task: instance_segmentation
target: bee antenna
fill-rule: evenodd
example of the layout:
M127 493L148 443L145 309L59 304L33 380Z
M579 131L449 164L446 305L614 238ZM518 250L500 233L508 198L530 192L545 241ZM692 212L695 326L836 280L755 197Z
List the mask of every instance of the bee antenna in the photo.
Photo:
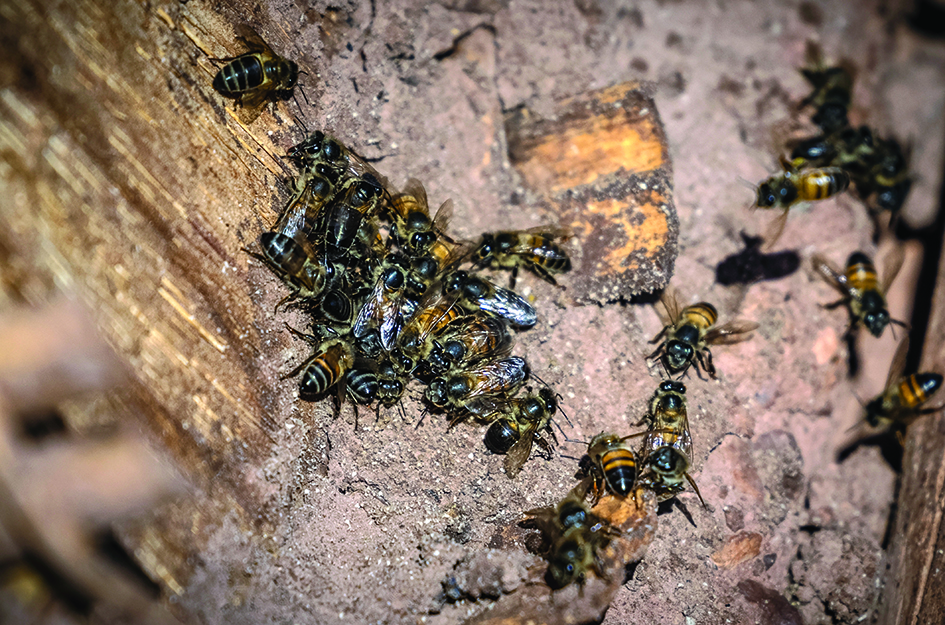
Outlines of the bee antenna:
M580 462L580 458L569 456L565 454L559 454L559 457L567 459L574 460Z
M573 424L570 420L567 413L559 403L557 407L559 412L564 416L567 422L571 428L574 428ZM556 395L559 399L563 399L560 395L556 394ZM560 425L559 428L560 430Z
M572 439L566 436L565 437L565 442L575 444L580 444L586 447L589 445L589 442L581 440L582 439Z
M740 176L737 177L740 184L755 191L758 187L758 183L754 183Z
M425 409L422 411L420 420L418 422L415 427L415 430L419 428L428 412L429 412L427 408L423 408Z

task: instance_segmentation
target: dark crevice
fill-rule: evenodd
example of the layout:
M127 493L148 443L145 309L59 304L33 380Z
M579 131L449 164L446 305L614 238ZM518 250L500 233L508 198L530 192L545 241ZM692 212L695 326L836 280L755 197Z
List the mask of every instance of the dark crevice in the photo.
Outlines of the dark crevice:
M437 61L441 61L455 54L458 50L462 42L474 33L478 29L485 29L495 37L497 33L496 28L492 25L488 23L483 23L475 26L460 34L454 38L452 45L448 48L434 54L433 59Z
M119 541L112 530L106 530L95 536L94 543L97 553L112 565L122 571L124 577L134 579L138 585L147 591L152 597L156 598L160 596L160 587L148 577L140 566L131 556Z
M941 39L945 37L945 6L941 2L937 2L933 0L916 0L912 14L907 17L907 23L915 32L928 37Z

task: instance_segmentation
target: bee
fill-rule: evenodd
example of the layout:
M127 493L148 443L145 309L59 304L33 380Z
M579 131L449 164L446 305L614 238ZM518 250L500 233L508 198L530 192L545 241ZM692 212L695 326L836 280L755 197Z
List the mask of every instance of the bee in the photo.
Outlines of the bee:
M379 401L380 405L391 406L399 402L405 391L405 376L397 372L397 368L389 358L379 363L377 370L377 375L379 387L377 397Z
M379 386L378 377L375 372L369 369L353 369L347 372L346 381L347 391L349 395L357 404L366 405L371 403L376 400L378 396Z
M713 378L717 377L711 358L710 345L724 345L737 343L750 339L752 331L759 327L759 323L743 320L737 320L715 327L718 315L714 306L706 302L702 302L680 309L675 293L667 290L660 299L667 316L663 317L664 327L651 343L664 339L658 347L648 358L659 358L670 373L680 372L685 373L690 365L695 364L698 375L700 366Z
M337 184L337 177L330 171L314 174L302 183L301 188L287 205L274 226L273 231L301 241L311 241L315 234L323 210L332 198L336 190Z
M916 373L903 377L909 343L908 336L899 345L892 361L883 393L865 405L866 421L872 427L898 425L906 425L919 416L940 411L944 406L921 408L942 385L943 376L936 373Z
M362 157L340 142L320 131L316 131L304 140L290 149L286 154L301 171L303 179L315 172L333 171L338 177L339 184L346 185L355 180L360 180L366 177L386 193L387 181L381 174Z
M427 357L428 363L434 372L441 374L451 369L463 369L486 359L504 358L509 355L513 346L513 339L504 320L481 313L475 313L452 320L438 338L435 349Z
M421 182L415 179L409 179L403 192L392 198L390 215L393 222L390 231L390 236L407 256L414 258L427 255L440 236L445 236L445 229L453 211L452 201L446 200L437 211L431 220L426 192Z
M434 346L433 339L443 331L454 320L459 318L463 315L463 311L457 304L455 297L438 296L421 303L418 307L418 312L407 322L399 336L397 343L400 354L409 361L410 371L420 361L428 357Z
M355 321L352 332L355 338L362 338L369 332L375 330L379 332L380 345L384 352L390 352L404 325L405 319L410 313L408 302L403 293L405 282L405 270L397 264L395 259L387 258L383 264L373 289L366 299Z
M513 291L498 286L487 280L460 270L452 273L445 279L443 288L445 294L458 293L460 304L470 312L480 310L505 319L513 326L519 328L531 328L537 321L537 315L533 307Z
M648 416L652 429L646 433L643 446L644 452L654 450L667 445L677 448L687 457L692 457L692 442L689 426L687 407L685 395L686 389L682 382L667 379L660 384L650 403L650 408Z
M554 393L549 388L542 388L537 395L533 394L521 398L508 400L500 407L496 407L502 415L491 424L484 437L484 443L489 450L497 454L505 454L504 465L506 473L510 479L515 477L529 457L535 441L549 454L554 447L541 435L542 431L548 432L554 441L554 433L550 426L550 422L558 407Z
M894 216L902 206L911 187L912 181L908 171L908 159L899 143L893 139L878 139L876 153L866 181L862 183L863 189L858 189L860 195L866 199L872 199L869 203L873 212L889 210Z
M591 478L596 501L599 501L605 492L609 492L616 496L626 497L633 491L637 482L639 467L637 456L626 441L642 435L638 434L622 437L609 433L601 433L593 438L588 445L587 453L581 458L579 475L585 475Z
M539 530L545 539L552 542L569 529L576 527L583 527L588 528L597 525L603 528L606 523L591 511L584 500L587 492L587 481L583 481L574 488L557 505L533 509L525 512L526 518L520 523L522 527Z
M301 370L302 376L299 387L299 397L306 401L313 401L326 393L340 381L345 378L348 371L352 369L355 359L354 350L348 342L340 338L326 340L312 356L287 377L292 377Z
M350 330L360 308L358 304L359 297L352 298L345 290L335 288L325 292L318 305L314 308L313 312L316 318L330 327L333 331L343 334Z
M851 333L862 323L876 338L881 336L886 326L892 323L908 329L907 323L890 318L884 293L901 269L904 257L902 248L897 247L885 257L883 278L880 282L876 269L869 257L860 251L850 254L845 271L841 272L827 260L819 255L814 255L812 259L813 268L833 287L843 295L842 299L826 306L831 309L846 303L849 309L851 320L847 333Z
M643 459L644 471L640 478L640 482L644 487L654 491L659 502L671 499L684 490L686 480L697 495L702 505L707 507L696 484L688 472L691 463L690 457L678 447L673 445L664 445L654 449L650 449Z
M518 356L481 363L474 368L434 379L430 383L425 393L427 400L436 407L453 409L461 411L466 410L474 414L487 409L492 410L494 405L489 401L497 397L502 398L512 396L524 383L530 374L526 361Z
M571 263L569 256L554 240L571 236L566 229L545 226L541 226L521 231L503 231L483 234L478 245L472 254L473 261L482 267L504 268L512 270L511 286L514 287L518 269L522 267L529 269L552 284L558 285L553 275L570 271Z
M800 104L800 108L811 106L816 110L811 120L827 134L848 126L848 110L851 102L854 79L854 74L851 68L839 66L825 66L819 47L809 41L806 52L808 66L799 70L814 89Z
M311 257L304 246L295 239L278 232L265 232L260 237L261 254L249 253L263 262L294 291L287 299L315 299L327 288L333 284L338 275L336 267L333 263L320 263Z
M331 203L323 221L324 243L327 257L334 260L346 257L359 235L364 233L362 225L366 218L371 225L385 192L379 180L371 174L366 173L364 177L350 181L339 191L337 201ZM369 236L368 246L373 242L374 236ZM373 225L368 227L373 235Z
M239 37L249 46L250 52L230 59L219 71L213 79L213 88L224 97L235 98L237 103L241 105L240 118L245 124L249 124L258 117L266 101L271 98L279 98L288 95L297 84L299 71L297 64L276 54L254 30L244 26L238 29L243 35Z

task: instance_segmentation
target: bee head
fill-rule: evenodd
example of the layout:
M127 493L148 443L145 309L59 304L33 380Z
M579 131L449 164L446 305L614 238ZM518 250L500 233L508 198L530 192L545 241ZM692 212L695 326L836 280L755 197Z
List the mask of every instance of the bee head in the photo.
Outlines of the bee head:
M481 241L474 253L475 260L481 263L486 263L492 257L495 245L495 239L493 234L483 234Z
M681 369L692 360L694 353L693 348L690 344L680 341L673 340L667 344L666 353L667 364L671 370L676 370Z
M433 231L427 230L415 232L411 235L408 245L409 252L416 254L421 253L429 248L436 240L436 235Z
M575 538L570 538L561 542L549 558L549 565L546 575L546 580L552 589L559 589L575 581L583 581L584 574L579 565L585 558L585 551L587 547Z
M756 204L759 207L770 207L774 205L777 200L777 196L769 183L766 182L759 185L757 193Z
M438 407L442 407L446 405L447 399L445 381L442 379L436 379L430 383L425 394L428 401Z
M294 61L288 60L287 61L289 68L289 74L288 78L285 83L285 90L289 90L293 89L296 85L298 81L299 72L297 64Z
M872 335L876 337L880 337L883 331L890 321L889 313L885 309L868 312L864 317L864 324Z

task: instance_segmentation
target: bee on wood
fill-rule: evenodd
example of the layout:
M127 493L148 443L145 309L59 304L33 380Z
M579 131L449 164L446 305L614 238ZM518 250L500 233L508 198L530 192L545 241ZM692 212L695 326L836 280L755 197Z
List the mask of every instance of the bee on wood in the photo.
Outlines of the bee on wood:
M347 257L355 243L361 238L365 248L372 249L376 238L376 224L374 218L385 192L379 181L373 175L367 174L362 178L350 181L338 192L335 201L331 202L319 227L320 239L324 246L326 257L332 260L339 260Z
M649 449L643 459L644 470L640 478L640 482L644 487L654 491L659 502L671 499L684 490L686 481L690 485L704 507L707 507L695 482L688 472L691 464L691 457L684 452L678 444L667 444L653 449Z
M243 124L249 124L257 118L267 100L287 97L297 84L299 71L297 64L276 54L257 33L248 27L244 26L238 29L241 34L240 39L246 44L250 51L244 54L230 59L219 71L213 79L213 88L224 97L233 98L240 107L239 116Z
M493 406L496 413L489 415L479 414L479 418L495 418L484 436L484 445L495 454L506 454L503 464L507 475L511 479L515 477L529 457L535 441L549 455L553 447L540 433L548 432L554 442L555 438L550 425L551 420L558 408L556 397L549 388L541 388L539 393L500 402Z
M482 267L512 269L511 285L513 289L518 269L523 266L553 284L558 285L553 275L570 271L571 263L569 256L555 241L570 237L570 232L564 229L546 226L541 226L519 231L503 231L483 234L478 245L472 254L473 261Z
M940 411L944 406L926 408L922 407L942 385L943 376L936 373L915 373L903 377L909 343L908 336L899 345L893 359L888 373L885 391L866 405L866 422L872 427L898 425L906 425L919 416Z
M322 217L324 209L332 199L337 189L338 178L330 171L314 174L306 179L302 184L300 189L286 206L272 230L294 239L308 242L309 244L315 240L319 221Z
M819 255L814 255L812 259L813 267L822 278L843 295L839 301L824 306L831 309L844 304L848 306L851 320L847 333L851 333L861 324L865 326L871 334L877 337L881 336L886 326L891 323L908 329L908 325L904 322L890 318L885 296L886 291L901 269L904 258L902 248L897 247L885 257L883 277L881 282L875 267L868 256L858 251L851 254L847 262L845 271L840 271L826 259Z
M353 181L363 179L369 175L372 182L381 189L386 197L387 181L367 160L339 141L320 131L316 131L301 142L288 150L287 155L300 171L303 180L314 173L334 172L338 177L338 184L346 186Z
M498 286L487 280L460 270L452 273L445 279L443 287L445 294L458 293L460 303L468 312L482 311L503 318L513 326L519 328L531 328L537 321L537 315L533 307L515 292Z
M265 263L273 272L288 285L293 292L282 301L292 300L314 300L333 284L339 273L333 263L323 263L316 261L299 241L279 232L265 232L260 237L261 254L250 251L251 255Z
M815 110L811 120L827 134L849 126L848 111L851 103L854 80L854 73L851 67L837 66L827 66L823 59L822 53L818 46L812 42L808 42L806 52L808 65L799 71L813 88L812 92L800 103L800 108L812 106Z
M424 397L436 407L460 411L468 411L475 415L487 410L494 412L494 401L512 396L524 384L529 374L529 367L523 358L513 356L506 359L484 362L471 369L457 372L431 380Z
M786 223L790 208L800 202L807 202L827 199L845 191L850 183L850 175L840 167L828 167L798 170L787 158L781 157L782 172L763 181L758 187L754 206L760 208L780 208L783 212L773 223L766 236L769 246L779 238Z
M678 372L685 373L690 365L695 364L697 376L701 367L713 378L717 377L711 358L710 345L725 345L738 343L750 339L752 331L759 327L758 323L745 320L735 320L719 326L715 326L718 314L714 306L706 302L702 302L680 309L675 292L667 290L660 299L667 315L663 317L664 327L651 343L663 340L654 352L649 355L648 359L659 359L671 374Z
M323 342L313 355L286 377L292 377L301 371L302 375L299 386L299 397L306 401L313 401L322 396L344 379L349 371L353 368L355 361L354 349L347 341L341 338L334 338ZM339 406L342 389L339 384Z
M392 197L390 215L392 222L390 236L406 255L412 258L426 256L440 237L445 237L445 230L453 211L453 203L449 200L445 201L431 220L426 192L421 182L415 179L410 179L402 192Z

